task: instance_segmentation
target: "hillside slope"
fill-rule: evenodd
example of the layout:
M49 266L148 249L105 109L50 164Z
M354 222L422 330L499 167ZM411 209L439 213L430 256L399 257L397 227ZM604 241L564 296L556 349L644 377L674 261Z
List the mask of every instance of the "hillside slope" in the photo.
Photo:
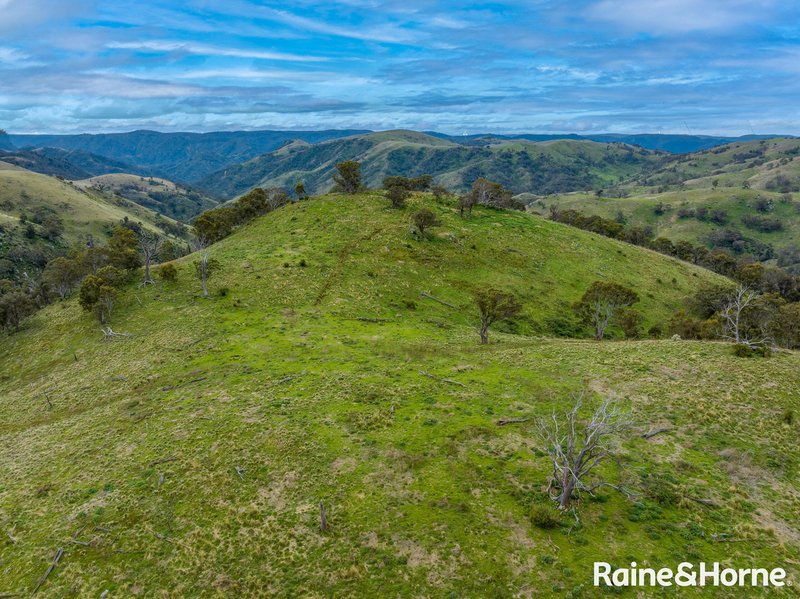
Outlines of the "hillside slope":
M622 185L626 197L599 197L595 194L571 193L548 197L524 196L539 212L553 205L622 221L630 225L653 227L656 236L663 236L673 240L685 240L713 247L723 247L739 254L738 245L760 248L756 258L777 263L795 272L800 272L800 172L800 139L775 139L764 141L733 144L682 157L669 159L666 166Z
M26 272L29 276L41 269L48 260L65 253L70 247L85 244L89 234L100 242L109 234L113 226L126 218L134 222L141 222L146 229L163 232L161 226L173 222L135 203L118 196L82 190L68 182L25 170L14 165L4 166L0 163L0 258L13 262L13 272L0 272L0 278L20 279ZM31 221L43 219L51 215L63 221L63 233L54 239L49 238L41 225Z
M127 173L102 175L74 182L75 186L81 189L102 191L111 193L129 200L154 211L182 221L187 222L200 213L216 206L217 202L211 198L190 188L165 179L154 177L144 177Z
M645 186L658 186L682 184L688 188L709 187L716 179L718 186L749 187L755 189L783 192L800 191L800 138L776 138L765 140L733 143L668 160L662 168L640 178Z
M384 178L390 175L416 176L430 173L436 182L458 191L467 189L475 179L482 176L501 183L516 192L552 193L616 184L621 180L648 170L661 162L665 155L632 146L569 140L534 142L522 140L494 140L479 146L466 145L412 131L399 130L362 135L315 144L295 143L238 165L228 167L199 181L198 186L222 197L232 198L255 186L279 186L292 189L298 181L304 181L307 192L324 193L332 188L332 175L338 162L351 159L361 161L365 184L371 187L380 187Z
M469 293L479 283L515 291L525 303L517 332L545 329L597 278L620 280L638 289L648 322L662 321L692 289L721 280L704 270L528 215L477 209L472 219L460 221L453 206L420 199L444 221L433 240L417 241L408 233L410 211L391 211L382 197L374 196L316 198L274 211L210 248L222 269L211 278L212 298L200 299L191 259L178 260L178 283L130 289L120 298L111 324L132 337L102 343L97 324L72 301L48 307L0 347L0 525L14 540L0 545L3 574L0 593L29 594L60 546L65 552L39 595L185 596L487 596L591 594L591 564L599 555L613 563L675 564L686 558L786 566L795 577L799 550L797 424L781 424L781 413L800 409L794 389L800 382L800 358L788 352L765 361L735 359L724 344L664 341L602 343L492 333L493 344L479 347ZM564 409L571 393L586 389L615 398L634 413L638 430L668 424L670 431L647 441L632 433L623 452L637 487L651 475L662 481L661 492L648 491L632 503L606 490L550 531L532 526L531 506L543 504L549 461L538 452L528 423L498 428L498 417L525 418ZM319 530L319 502L327 508L330 531ZM737 589L721 589L716 595L734 597ZM454 307L419 296L424 291ZM686 497L714 500L711 507Z

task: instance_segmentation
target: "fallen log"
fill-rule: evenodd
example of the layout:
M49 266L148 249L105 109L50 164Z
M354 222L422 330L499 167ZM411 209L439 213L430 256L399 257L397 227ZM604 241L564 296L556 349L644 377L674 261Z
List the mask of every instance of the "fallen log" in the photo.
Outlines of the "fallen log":
M456 309L456 306L453 305L445 301L435 297L425 292L421 292L419 296L424 297L430 299L446 306Z
M504 426L510 424L518 423L522 423L526 422L530 420L530 418L509 418L503 419L498 420L496 424L499 426Z
M458 381L452 379L442 378L436 376L431 374L424 371L420 371L419 374L426 377L437 381L459 386L467 388L467 385Z
M51 573L55 568L63 555L64 551L63 547L59 547L56 552L52 561L48 568L44 574L37 583L32 592L31 595L35 594L46 580Z
M671 427L660 427L642 434L642 438L648 439L653 437L661 433L666 432L672 430Z

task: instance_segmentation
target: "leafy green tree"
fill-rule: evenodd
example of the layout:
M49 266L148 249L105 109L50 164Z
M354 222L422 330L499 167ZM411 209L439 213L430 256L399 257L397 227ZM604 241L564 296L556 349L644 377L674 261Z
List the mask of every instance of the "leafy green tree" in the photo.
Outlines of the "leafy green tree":
M422 208L414 213L412 216L412 221L419 233L420 237L424 237L428 229L438 226L440 224L434 213L429 208Z
M139 240L135 232L128 228L122 226L118 226L113 229L113 233L105 249L107 256L108 264L120 270L130 271L138 268L141 264L138 252Z
M488 332L491 325L498 320L508 319L514 316L520 311L522 306L513 294L501 291L494 288L486 288L478 291L475 295L475 302L478 308L480 318L479 333L481 344L487 344L489 339Z
M579 311L592 322L595 330L595 338L599 341L603 339L608 326L619 310L626 308L639 301L639 296L632 290L617 283L600 281L595 281L583 295L577 307Z
M363 186L361 170L361 164L357 161L351 160L347 160L336 165L337 172L332 176L335 184L333 191L351 194L357 193Z
M59 295L61 299L66 298L80 279L83 273L81 265L75 260L64 257L58 257L48 262L42 274L42 282Z
M96 274L90 274L84 280L79 291L79 303L84 310L95 312L101 324L106 324L112 313L116 300L118 288L125 282L125 272L113 266L106 266L99 269Z
M196 234L208 240L212 243L220 240L228 236L232 232L236 219L236 212L234 208L226 205L225 207L217 208L204 212L196 218L193 224Z
M65 228L63 219L53 214L49 214L44 217L42 221L42 226L44 230L44 236L51 241L55 241L63 235Z
M0 295L0 323L4 328L18 330L23 319L31 314L35 311L36 306L32 298L26 293L20 290L16 290Z
M294 190L296 195L299 200L307 199L306 191L304 183L305 182L299 181L295 186Z

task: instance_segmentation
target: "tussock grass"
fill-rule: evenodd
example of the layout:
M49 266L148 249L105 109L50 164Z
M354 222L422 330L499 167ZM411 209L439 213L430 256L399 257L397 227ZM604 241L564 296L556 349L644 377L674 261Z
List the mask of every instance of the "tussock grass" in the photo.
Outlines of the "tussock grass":
M177 262L178 282L124 292L111 323L132 338L103 343L98 326L71 301L47 307L19 333L0 341L0 593L29 593L60 546L66 553L39 593L49 596L175 596L557 596L581 586L590 597L593 560L673 565L686 559L788 567L796 578L798 510L797 422L786 423L785 410L798 411L799 356L783 352L768 360L735 360L727 344L651 341L601 343L536 336L597 277L610 277L638 289L648 323L663 322L688 292L716 276L658 255L523 214L478 209L471 220L461 221L451 205L416 196L406 211L389 210L380 195L324 197L278 209L210 249L224 267L209 283L230 293L202 300L189 257ZM615 396L643 428L668 422L672 430L647 440L633 434L623 445L632 472L668 476L671 502L642 497L632 503L610 491L579 503L580 526L570 513L552 530L531 523L533 506L547 501L543 491L551 466L535 445L527 422L498 428L498 418L544 415L564 408L571 392L586 389ZM514 333L494 331L489 346L479 346L469 290L487 282L520 294L526 311ZM422 202L436 210L444 224L431 241L413 241L407 215ZM329 532L319 531L319 502L328 507ZM419 297L428 291L457 309ZM716 507L703 506L687 497L713 499ZM303 258L308 267L282 267ZM677 287L656 283L677 278Z

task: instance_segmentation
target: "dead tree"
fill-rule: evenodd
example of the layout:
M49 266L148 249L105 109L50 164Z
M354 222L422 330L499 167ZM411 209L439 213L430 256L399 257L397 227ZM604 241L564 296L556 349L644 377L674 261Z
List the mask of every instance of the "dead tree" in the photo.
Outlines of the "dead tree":
M760 295L746 286L740 286L729 296L720 312L723 320L723 337L736 344L746 345L750 347L762 347L767 341L766 336L763 332L763 327L754 327L751 316L753 312L757 311L757 305Z
M207 280L213 270L219 265L215 260L211 258L207 249L210 244L206 238L202 237L198 237L193 240L192 244L193 250L198 253L198 260L195 260L194 264L197 277L201 280L202 288L202 295L204 298L208 296L207 285Z
M143 285L154 284L150 271L151 264L157 259L163 243L163 238L157 235L146 232L143 232L139 240L139 249L142 255L144 264L144 276Z
M574 495L584 491L590 494L596 489L602 486L609 486L629 495L622 487L601 480L590 480L590 477L597 466L609 459L615 460L614 443L616 437L631 426L629 422L608 399L597 408L588 422L579 422L579 412L582 406L582 396L578 395L570 411L561 419L554 412L550 419L539 419L536 423L536 431L553 465L553 474L548 491L556 488L557 494L553 496L562 510L567 510Z

